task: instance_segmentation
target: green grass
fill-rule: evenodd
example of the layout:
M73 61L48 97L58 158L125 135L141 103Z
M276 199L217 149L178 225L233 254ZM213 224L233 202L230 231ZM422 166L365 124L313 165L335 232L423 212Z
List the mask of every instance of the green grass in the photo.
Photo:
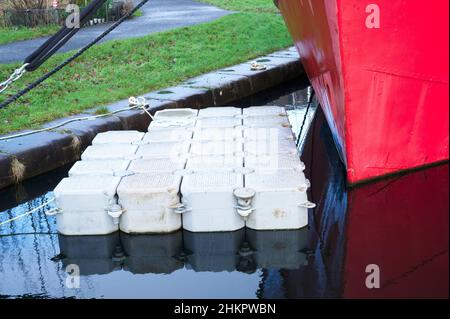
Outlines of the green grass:
M101 115L106 114L110 112L108 108L105 106L101 106L97 108L94 113L96 115Z
M131 16L135 18L135 17L139 17L143 16L143 11L140 9L139 9Z
M139 38L106 42L88 51L74 62L23 97L0 112L0 134L25 129L37 128L43 123L58 118L79 113L89 108L98 107L119 100L176 84L197 75L252 59L256 57L291 45L292 41L280 16L269 13L236 13L205 24L176 29ZM50 70L72 54L65 53L56 55L39 69L32 73L26 74L9 88L6 95L0 95L0 103L7 97ZM0 65L0 79L6 78L20 64ZM100 113L105 110L99 108Z
M47 26L41 26L33 28L21 27L0 27L0 45L1 45L17 41L26 40L32 39L48 35L54 34L60 27L56 25L51 25Z
M273 0L198 0L201 2L207 3L229 10L245 12L266 12L275 13L279 11L274 4Z

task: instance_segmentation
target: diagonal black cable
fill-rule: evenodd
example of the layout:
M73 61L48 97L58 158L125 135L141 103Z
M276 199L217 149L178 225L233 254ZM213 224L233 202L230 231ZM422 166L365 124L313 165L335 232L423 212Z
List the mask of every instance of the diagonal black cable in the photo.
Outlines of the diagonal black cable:
M0 104L0 109L4 108L18 99L33 89L63 68L81 55L90 48L97 43L112 31L116 28L129 17L150 0L143 0L137 5L129 12L117 21L106 30L100 35L80 50L75 54L63 62L55 68L32 83Z
M37 49L25 59L24 63L28 64L25 69L29 72L36 70L40 66L81 29L79 28L68 28L64 25L59 31L46 41ZM80 13L80 26L83 26L88 20L107 0L94 0Z

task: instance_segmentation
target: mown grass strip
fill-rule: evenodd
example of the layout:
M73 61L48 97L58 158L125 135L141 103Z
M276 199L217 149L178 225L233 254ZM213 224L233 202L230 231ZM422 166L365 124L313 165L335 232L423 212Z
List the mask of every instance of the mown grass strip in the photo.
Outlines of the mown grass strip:
M273 0L199 0L199 1L207 3L229 10L245 12L265 12L276 13L279 11L274 4Z

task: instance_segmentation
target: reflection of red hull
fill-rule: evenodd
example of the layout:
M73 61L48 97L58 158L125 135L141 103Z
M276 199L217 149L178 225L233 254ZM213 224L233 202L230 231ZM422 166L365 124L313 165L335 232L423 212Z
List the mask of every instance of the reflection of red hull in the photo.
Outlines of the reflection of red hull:
M314 87L333 133L336 145L347 168L347 178L351 184L381 176L445 160L449 158L448 137L449 126L448 63L448 20L449 0L435 0L426 2L415 0L404 1L376 0L380 14L380 28L367 28L366 19L372 12L366 13L366 6L375 2L355 0L279 0L278 4L294 40L307 73Z
M348 199L347 241L344 274L345 279L343 297L349 298L448 298L449 280L448 240L449 222L449 194L449 165L446 164L368 185L350 192ZM379 265L381 289L367 289L365 282L368 275L365 271L365 267L370 264Z

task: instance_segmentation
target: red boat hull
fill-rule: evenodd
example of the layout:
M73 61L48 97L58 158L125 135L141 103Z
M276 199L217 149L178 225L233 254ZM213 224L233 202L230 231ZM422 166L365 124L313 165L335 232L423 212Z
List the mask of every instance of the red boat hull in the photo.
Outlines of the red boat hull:
M333 133L335 142L347 169L347 177L350 185L397 172L449 160L449 116L448 65L449 53L448 40L449 0L434 0L426 3L418 0L401 1L383 0L372 1L352 0L279 0L278 5L299 52L304 66L317 95Z

